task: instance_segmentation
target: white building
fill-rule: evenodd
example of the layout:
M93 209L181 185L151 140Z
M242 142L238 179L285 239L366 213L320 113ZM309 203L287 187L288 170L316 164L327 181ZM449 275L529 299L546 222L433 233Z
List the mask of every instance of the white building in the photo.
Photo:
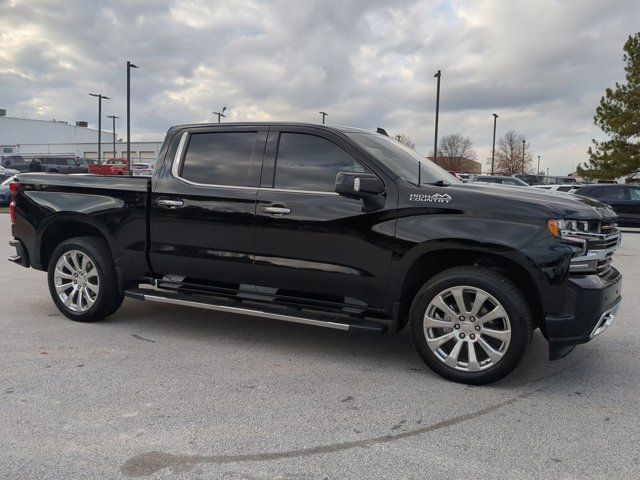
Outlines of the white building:
M4 116L0 109L0 156L19 155L26 157L49 155L67 155L90 159L96 159L98 155L98 129L87 128L87 122L78 122L74 125L64 122L55 120L49 121L17 118ZM143 160L147 163L154 163L157 158L162 142L131 142L131 161ZM102 130L102 160L114 157L121 158L126 157L126 142L116 141L115 156L113 149L113 133Z

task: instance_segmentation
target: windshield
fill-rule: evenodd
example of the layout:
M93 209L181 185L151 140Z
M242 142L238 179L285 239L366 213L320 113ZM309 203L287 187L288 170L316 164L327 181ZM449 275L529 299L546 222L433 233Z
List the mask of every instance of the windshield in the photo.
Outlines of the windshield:
M1 185L8 185L15 180L15 175L8 178L3 181L2 181Z
M384 135L371 133L350 132L345 134L400 177L409 182L418 185L418 170L420 164L420 184L430 184L442 181L448 184L458 184L462 182L427 158L422 156L412 149Z

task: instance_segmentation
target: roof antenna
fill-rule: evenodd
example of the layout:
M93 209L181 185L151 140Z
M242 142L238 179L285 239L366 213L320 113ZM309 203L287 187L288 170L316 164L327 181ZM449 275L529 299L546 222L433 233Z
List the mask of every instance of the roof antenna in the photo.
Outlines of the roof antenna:
M376 133L384 135L388 137L389 136L385 129L381 128L382 127L377 127Z
M418 161L418 187L422 186L421 185L421 163L422 162Z

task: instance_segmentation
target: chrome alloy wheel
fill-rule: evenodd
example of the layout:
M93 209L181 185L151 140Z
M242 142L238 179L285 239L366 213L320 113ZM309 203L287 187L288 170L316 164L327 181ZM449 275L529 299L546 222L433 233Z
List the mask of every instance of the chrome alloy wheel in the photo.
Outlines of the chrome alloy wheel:
M484 290L469 286L457 286L446 289L435 296L426 308L423 326L426 340L430 349L438 359L448 366L457 370L472 372L490 369L501 361L508 349L511 337L511 326L507 312L496 298Z
M69 310L73 312L80 313L85 312L91 308L96 301L99 291L99 278L97 268L95 264L87 254L78 250L71 250L64 253L57 262L54 274L54 283L57 294L63 305Z

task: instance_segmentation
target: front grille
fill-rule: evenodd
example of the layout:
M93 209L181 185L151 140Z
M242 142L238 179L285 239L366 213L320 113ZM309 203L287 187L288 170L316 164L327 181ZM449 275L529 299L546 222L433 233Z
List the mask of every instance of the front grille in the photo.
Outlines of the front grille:
M619 239L619 235L610 234L602 239L594 240L587 240L587 250L594 250L609 249L617 246Z
M613 255L620 243L621 235L615 223L611 222L590 221L588 222L580 222L589 225L584 230L571 232L571 236L585 241L585 251L579 256L573 258L571 264L570 273L574 275L579 275L596 274L600 276L606 275L612 267Z

